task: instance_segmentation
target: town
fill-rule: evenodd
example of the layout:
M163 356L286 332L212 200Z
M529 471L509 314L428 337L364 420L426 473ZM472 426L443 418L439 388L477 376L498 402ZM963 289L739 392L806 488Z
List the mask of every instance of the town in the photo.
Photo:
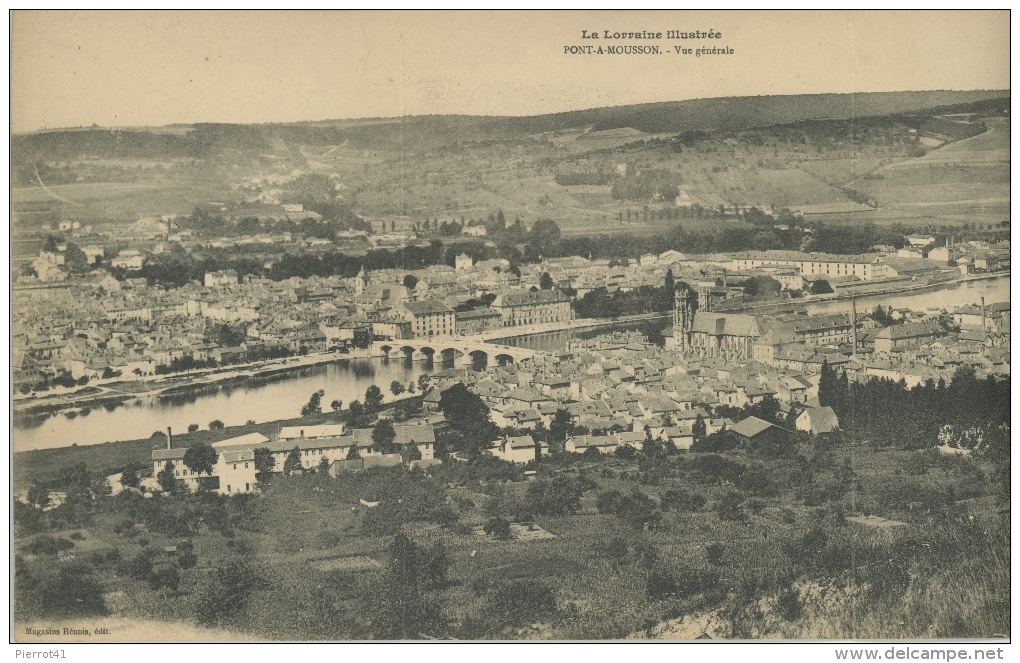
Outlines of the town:
M14 613L29 635L67 618L105 635L137 624L209 640L493 640L1003 638L1009 635L1011 237L1008 204L1009 91L856 94L853 113L845 95L711 99L511 118L455 116L262 125L203 124L133 129L90 127L15 135L13 142L12 341Z

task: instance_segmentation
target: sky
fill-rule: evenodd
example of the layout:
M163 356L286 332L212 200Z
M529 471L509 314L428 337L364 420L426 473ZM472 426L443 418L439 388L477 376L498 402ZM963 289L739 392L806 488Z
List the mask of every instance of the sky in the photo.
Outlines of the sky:
M78 126L149 126L201 122L261 123L428 114L525 115L625 104L729 96L866 91L1009 89L1009 13L1004 11L791 12L607 12L279 11L223 12L13 11L11 45L11 131ZM565 46L659 45L656 55L568 55ZM674 54L675 46L732 48L733 54L696 56ZM721 32L719 39L668 40L664 33L671 30ZM605 39L604 32L663 32L659 39ZM603 39L582 39L582 29L603 35Z

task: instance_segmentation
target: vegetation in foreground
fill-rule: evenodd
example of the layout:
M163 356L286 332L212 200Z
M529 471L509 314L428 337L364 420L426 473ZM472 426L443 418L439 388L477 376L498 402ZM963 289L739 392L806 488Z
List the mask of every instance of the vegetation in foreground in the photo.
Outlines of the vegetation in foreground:
M607 456L554 453L539 460L537 480L525 480L525 469L484 456L430 468L428 476L392 467L332 478L324 473L274 478L261 496L224 497L209 493L146 497L129 490L113 497L83 465L65 469L54 480L67 491L67 501L49 512L16 502L15 614L17 619L104 614L224 626L269 639L568 638L695 637L707 629L714 638L866 638L984 637L1009 633L1009 432L1004 430L964 457L833 438L800 438L785 448L745 449L710 436L696 448L716 451L671 452L652 444L643 452Z

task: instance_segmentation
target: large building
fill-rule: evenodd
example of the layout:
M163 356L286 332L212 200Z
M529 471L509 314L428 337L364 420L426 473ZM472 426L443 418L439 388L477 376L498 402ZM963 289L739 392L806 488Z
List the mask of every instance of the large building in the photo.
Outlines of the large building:
M501 313L503 326L508 327L569 321L572 317L572 313L569 298L558 290L540 290L512 292L500 295L492 303L491 307Z
M883 259L877 254L866 254L850 255L770 250L768 251L751 251L734 254L732 264L733 270L747 270L765 267L794 267L799 269L802 275L839 276L854 276L865 281L887 276Z
M435 336L453 336L456 332L456 322L454 310L444 303L437 300L403 302L405 318L410 324L413 335L417 338L427 338Z

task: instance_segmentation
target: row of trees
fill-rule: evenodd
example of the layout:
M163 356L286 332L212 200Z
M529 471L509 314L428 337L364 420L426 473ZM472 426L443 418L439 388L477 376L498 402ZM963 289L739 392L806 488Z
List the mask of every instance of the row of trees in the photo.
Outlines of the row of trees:
M909 389L903 380L898 382L887 379L850 382L845 372L837 373L833 367L823 363L819 387L820 404L831 406L838 416L844 430L859 439L911 449L929 448L942 441L965 447L984 446L987 442L986 437L1004 425L1008 427L1010 410L1010 382L990 375L983 380L977 378L973 368L964 365L957 369L951 382L929 380Z

